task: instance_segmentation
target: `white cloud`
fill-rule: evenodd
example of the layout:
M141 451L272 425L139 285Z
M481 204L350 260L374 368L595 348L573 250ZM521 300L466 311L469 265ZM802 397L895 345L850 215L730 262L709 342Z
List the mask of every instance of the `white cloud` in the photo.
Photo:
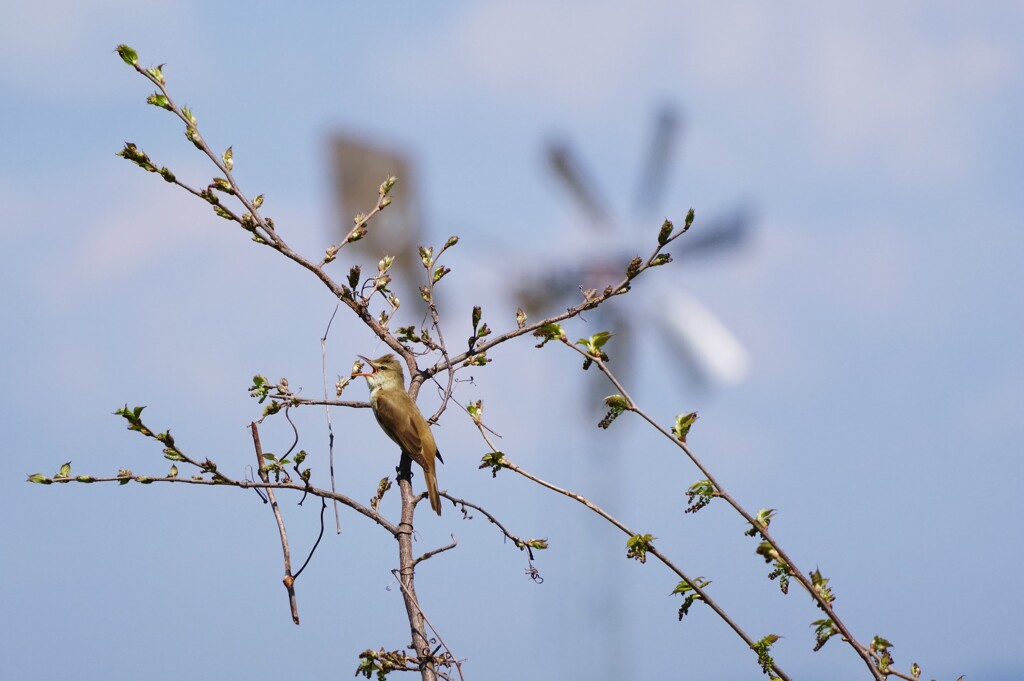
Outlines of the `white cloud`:
M714 111L732 111L750 121L770 120L759 132L766 142L779 132L798 136L793 142L814 150L829 166L884 173L891 180L912 183L963 177L980 163L976 149L989 132L978 125L975 111L989 107L1019 70L1022 54L1018 41L999 35L985 16L966 22L959 7L910 6L898 11L883 3L815 7L649 2L637 4L534 1L519 4L485 3L456 16L445 37L430 36L410 47L408 83L416 90L467 88L475 98L515 107L511 115L568 110L562 117L585 115L621 121L623 109L635 106L632 100L670 95ZM926 11L930 22L942 28L921 25Z
M136 48L149 39L170 40L189 45L193 53L200 48L189 38L192 8L187 2L155 7L129 0L41 0L37 2L18 3L17 9L10 8L0 25L0 84L31 92L37 96L66 98L70 94L80 97L86 94L96 94L97 84L115 71L90 68L97 59L117 60L114 49L118 42L137 40Z

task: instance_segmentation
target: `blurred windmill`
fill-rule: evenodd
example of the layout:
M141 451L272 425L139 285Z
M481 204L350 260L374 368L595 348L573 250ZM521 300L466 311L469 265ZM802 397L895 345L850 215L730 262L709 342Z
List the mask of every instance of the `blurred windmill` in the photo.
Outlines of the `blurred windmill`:
M661 282L649 295L632 298L634 308L600 307L601 325L615 331L618 337L616 357L630 357L628 333L640 313L645 320L655 320L660 334L696 380L703 384L737 384L747 375L750 363L747 351L728 328L702 302L676 285ZM616 227L617 220L569 144L563 140L554 140L547 145L546 154L550 167L586 218L586 229L593 238L586 239L598 248L579 265L562 268L556 273L537 277L519 289L518 297L526 312L541 315L566 303L579 301L580 287L601 289L621 279L624 264L636 253L622 248L607 248L608 240L636 242L636 236ZM643 228L645 234L652 234L666 187L666 180L682 126L676 108L666 105L656 115L653 135L641 174L630 219L625 220L625 228ZM751 222L748 211L741 205L726 214L712 219L699 218L692 230L671 251L676 260L697 258L734 250L746 240ZM662 282L665 277L651 277Z
M546 145L545 154L551 169L585 218L585 248L591 249L574 265L565 266L527 281L518 291L519 302L529 314L539 316L579 302L581 289L603 289L622 280L626 263L636 254L637 243L651 243L660 221L658 214L682 125L676 109L666 105L656 115L650 147L646 152L633 205L623 220L611 211L606 195L600 192L568 142L559 138ZM594 330L612 330L617 336L612 353L620 376L630 371L621 365L637 352L633 346L635 330L652 327L698 383L706 385L737 384L748 373L750 361L747 351L715 314L676 283L666 282L668 272L659 272L642 284L647 288L642 294L629 296L630 304L602 306L588 315ZM620 564L604 562L590 542L578 538L586 535L583 524L572 535L570 551L576 559L584 596L567 610L587 613L602 623L597 632L601 648L609 652L593 675L613 680L628 674L628 657L621 644L627 638L629 613L620 586L623 579ZM630 503L628 491L636 474L622 456L622 427L599 435L592 427L585 430L588 466L573 471L590 479L580 482L602 503L614 509ZM688 235L673 244L672 254L676 260L693 259L735 249L745 241L751 221L746 210L739 206L726 215L708 220L701 215ZM606 393L607 383L594 380L594 385ZM564 629L572 632L571 622L564 622Z
M342 257L352 254L363 255L363 262L374 262L385 254L396 256L392 269L393 281L392 288L400 298L404 309L417 309L421 300L416 288L424 276L417 249L422 242L423 216L411 163L403 152L375 143L365 137L336 132L330 140L333 193L338 239L343 238L351 228L354 215L369 211L377 199L379 185L390 175L397 177L398 181L391 193L393 202L372 220L367 236L342 251Z

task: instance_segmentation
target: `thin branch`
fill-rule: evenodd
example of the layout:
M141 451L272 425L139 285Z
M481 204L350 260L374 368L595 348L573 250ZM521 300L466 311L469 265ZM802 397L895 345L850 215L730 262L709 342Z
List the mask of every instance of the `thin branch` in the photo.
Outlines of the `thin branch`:
M203 478L199 476L190 478L178 477L153 477L132 474L109 477L84 476L85 480L73 478L65 479L45 479L52 483L99 483L116 482L123 485L129 482L137 482L141 484L162 483L174 483L190 485L207 486L232 487L245 490L253 489L266 490L289 490L305 493L325 499L336 500L371 520L396 537L400 529L378 513L345 495L309 485L292 482L261 482L246 480L234 480L222 477L218 479Z
M323 537L325 528L324 519L324 513L326 509L326 499L321 498L322 505L320 517L320 531L317 539L299 570L295 573L294 578L297 579L305 569L311 560Z
M282 581L289 595L289 602L293 621L296 625L300 623L294 586L295 579L291 572L290 552L285 525L273 489L268 488L267 493L278 527L283 552L285 576ZM269 483L269 476L264 463L264 457L260 441L257 424L253 421L250 425L253 439L258 466L258 473L263 483Z
M413 561L413 565L414 567L421 562L429 559L438 554L456 548L457 542L454 537L454 535L450 535L452 540L451 543L424 553Z
M647 552L655 556L670 570L680 577L719 617L725 623L752 649L756 642L733 620L729 614L710 597L705 589L701 587L699 581L688 576L667 557L651 545ZM542 486L576 501L604 519L630 537L639 534L580 494L561 488L530 473L512 463L502 454L501 465ZM790 677L774 662L771 667L778 677L786 681L790 681ZM482 428L477 428L494 453L499 453Z
M397 570L392 570L392 573L395 577L404 594L415 603L416 607L424 621L430 628L437 640L445 650L447 658L455 665L460 678L464 681L464 677L462 673L461 663L445 642L437 629L430 621L423 612L414 593L413 593L404 585L400 575Z
M464 517L469 515L464 508L471 508L481 513L493 524L499 529L506 539L510 541L518 548L526 551L530 560L534 560L533 550L531 542L542 541L546 544L546 540L525 540L509 532L499 520L492 514L480 506L460 498L454 497L446 492L441 492L440 496L448 499L455 504L463 507Z
M760 522L731 496L692 451L687 444L676 437L639 407L601 357L591 354L563 339L563 343L569 348L593 362L615 387L628 403L627 410L635 413L685 453L690 460L713 486L716 494L724 500L752 526L777 553L781 562L788 566L792 574L825 613L829 616L846 640L869 668L876 681L884 681L886 675L878 669L868 648L859 642L845 624L835 613L830 600L824 597L814 586L810 579L804 575L768 531L764 523Z
M329 471L331 488L332 492L336 492L334 462L334 436L329 405L324 404L328 433L329 457ZM324 393L324 403L329 400L326 366L326 340L339 306L336 305L323 335L320 340L321 344L322 364L322 374ZM341 534L340 516L337 501L333 503L336 525L336 533Z
M663 248L687 231L688 227L675 229L673 234L666 239L664 244L660 243L646 261L642 261L635 269L627 270L627 275L617 286L607 286L602 293L596 294L562 313L528 325L509 331L473 348L472 352L463 352L444 363L439 362L422 372L426 378L444 370L449 366L460 363L473 355L477 355L514 338L537 331L546 325L560 322L597 307L608 300L629 291L631 282L648 269L658 266L655 263Z

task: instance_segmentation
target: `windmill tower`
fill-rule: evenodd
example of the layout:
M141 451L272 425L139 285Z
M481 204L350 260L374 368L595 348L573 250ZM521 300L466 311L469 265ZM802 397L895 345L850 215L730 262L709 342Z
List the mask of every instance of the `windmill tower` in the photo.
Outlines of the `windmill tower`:
M531 315L541 316L579 301L580 289L603 288L620 280L624 266L635 254L636 243L645 243L661 220L658 214L682 125L675 107L665 106L657 113L650 145L644 160L633 205L625 217L613 213L607 195L600 191L568 141L559 138L548 143L545 150L547 164L582 215L587 244L599 244L600 250L587 254L576 268L552 268L558 274L541 274L517 292L519 302ZM705 305L670 279L667 270L643 283L656 288L631 297L628 305L602 306L588 315L593 330L609 330L616 334L611 351L617 374L630 374L629 358L636 354L636 340L629 329L653 328L657 343L680 362L695 383L710 387L740 383L750 368L749 355L737 338ZM575 573L579 575L579 598L567 610L571 612L559 631L575 632L573 618L586 617L601 624L597 644L607 654L593 670L565 669L569 676L584 670L591 676L619 679L628 675L628 612L625 606L621 563L602 560L589 541L578 539L586 533L583 524L571 536L576 545L568 548L577 562ZM614 427L597 435L595 428L585 429L588 479L583 483L599 504L620 509L626 502L621 493L629 477L622 458L621 430ZM726 215L710 219L699 218L693 230L673 246L672 253L676 260L695 259L735 249L747 239L750 223L749 211L739 206ZM609 390L603 381L596 381L605 395ZM576 641L564 641L567 648L576 648Z
M352 218L359 213L368 211L377 199L379 185L390 175L399 179L391 193L393 202L373 219L366 237L351 246L354 252L366 255L363 259L374 262L385 254L395 256L393 286L402 303L404 311L418 308L421 300L415 285L424 277L417 250L422 241L423 217L411 162L405 154L357 135L337 133L330 139L332 181L338 239L344 237L352 227ZM342 250L342 257L347 256L347 248Z

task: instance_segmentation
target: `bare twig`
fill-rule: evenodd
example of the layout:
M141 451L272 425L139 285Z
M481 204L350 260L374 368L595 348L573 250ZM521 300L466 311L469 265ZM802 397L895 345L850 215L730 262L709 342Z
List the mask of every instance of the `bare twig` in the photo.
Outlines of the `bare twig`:
M457 542L454 537L454 535L450 535L452 540L451 543L424 553L413 561L413 565L414 567L421 562L429 559L438 554L456 548Z
M534 559L532 543L540 541L544 543L546 549L546 540L525 540L509 532L499 520L492 514L480 506L460 498L453 497L446 492L441 492L440 496L447 498L455 504L463 507L463 512L464 516L469 516L465 508L471 508L481 513L493 524L499 529L506 539L510 541L518 548L526 551L530 561Z
M755 642L701 586L699 580L689 577L667 557L651 545L646 551L658 558L660 562L673 572L695 592L752 650ZM634 537L637 533L582 495L557 486L534 475L514 464L502 454L501 466L510 470L550 490L563 495L581 504L629 536ZM774 663L770 666L777 676L785 681L790 681L790 677ZM485 431L477 423L479 432L495 454L500 453L487 436Z
M305 569L311 560L323 537L325 527L324 520L324 513L326 509L326 500L322 498L321 499L322 506L320 516L320 531L317 539L299 570L295 573L294 578L297 579Z
M325 405L325 410L328 433L329 457L329 471L331 488L332 492L336 491L335 481L334 458L334 436L329 405ZM336 314L338 310L338 305L336 305L323 335L320 340L321 344L322 362L322 373L324 393L324 401L325 403L329 400L326 366L326 353L325 346L327 337ZM340 517L336 500L333 504L336 523L336 530L337 534L341 534Z
M287 590L293 622L297 625L300 623L294 586L295 579L291 572L290 552L285 525L273 489L268 488L267 493L277 524L283 551L285 576L282 581ZM260 441L257 423L251 422L251 429L258 466L258 473L263 483L269 483L269 476L264 464L264 457Z
M462 673L461 663L445 642L439 632L425 615L420 607L415 595L404 585L400 575L397 570L392 570L392 573L395 577L404 594L415 603L417 609L423 619L430 628L437 640L444 648L447 654L448 659L455 665L460 678L464 681L464 677Z

